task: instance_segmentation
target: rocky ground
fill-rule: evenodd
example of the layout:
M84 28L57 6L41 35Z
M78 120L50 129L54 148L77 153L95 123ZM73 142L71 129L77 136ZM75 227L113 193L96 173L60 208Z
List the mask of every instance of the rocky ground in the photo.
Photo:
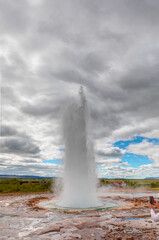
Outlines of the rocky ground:
M51 193L43 194L25 194L21 195L17 194L0 195L0 240L12 240L16 239L27 240L35 239L40 240L42 239L47 240L77 239L92 240L96 239L97 240L104 239L109 240L113 239L124 240L148 240L159 239L159 222L153 222L150 217L150 211L147 205L147 196L134 195L127 190L122 191L120 190L114 192L110 193L111 197L107 195L103 195L102 198L107 200L114 199L123 201L123 206L117 209L111 209L100 211L95 210L93 211L70 211L66 212L60 211L54 211L41 208L38 204L39 202L48 200L52 198ZM159 197L156 193L156 198Z

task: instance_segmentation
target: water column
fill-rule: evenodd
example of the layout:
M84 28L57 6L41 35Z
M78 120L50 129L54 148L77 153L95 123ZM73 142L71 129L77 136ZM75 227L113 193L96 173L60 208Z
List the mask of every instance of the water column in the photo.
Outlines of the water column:
M82 87L80 87L79 96L78 101L71 102L68 106L65 112L63 120L63 133L65 144L65 156L64 175L63 192L61 196L60 205L65 207L80 208L84 208L97 206L99 203L96 197L96 183L95 160L94 155L93 146L89 140L88 142L87 131L87 124L88 118L87 103Z

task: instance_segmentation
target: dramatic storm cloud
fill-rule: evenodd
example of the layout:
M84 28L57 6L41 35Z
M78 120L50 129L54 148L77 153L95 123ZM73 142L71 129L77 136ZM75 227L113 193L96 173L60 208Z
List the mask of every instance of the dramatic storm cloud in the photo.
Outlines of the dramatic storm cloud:
M2 100L1 104L2 120L1 142L0 174L34 174L50 176L58 175L61 171L64 151L63 141L61 137L61 117L64 107L69 99L74 97L78 94L79 86L83 84L88 101L90 116L90 121L88 129L90 138L94 139L99 176L108 177L148 177L159 176L159 109L159 4L159 0L99 0L46 0L23 0L0 0L0 47L2 90Z

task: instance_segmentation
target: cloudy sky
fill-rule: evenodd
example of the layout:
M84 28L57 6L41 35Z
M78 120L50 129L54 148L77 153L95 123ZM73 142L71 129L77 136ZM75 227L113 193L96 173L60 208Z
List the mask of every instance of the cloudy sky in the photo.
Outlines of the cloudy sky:
M64 148L61 131L61 117L63 109L70 98L74 99L78 94L79 86L83 85L86 94L90 112L89 131L90 138L94 140L97 166L98 177L121 177L134 178L159 177L159 0L68 0L0 0L0 43L2 92L1 105L2 118L1 131L1 143L0 174L8 174L52 176L58 176L62 173Z

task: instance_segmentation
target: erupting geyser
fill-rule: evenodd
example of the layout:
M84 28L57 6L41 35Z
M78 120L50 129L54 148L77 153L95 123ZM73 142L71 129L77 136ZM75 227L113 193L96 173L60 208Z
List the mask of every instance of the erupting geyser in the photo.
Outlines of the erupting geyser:
M75 211L81 209L90 210L101 209L105 209L117 207L123 203L119 201L109 200L98 200L96 193L96 182L97 182L95 166L95 160L93 146L87 135L87 118L88 120L87 102L82 87L80 87L79 96L80 94L80 99L77 101L72 101L67 107L64 114L63 121L63 134L65 145L65 160L64 169L63 186L63 190L59 200L55 199L46 201L39 203L40 207L57 210L58 209L66 211L69 209L74 209Z
M80 93L79 91L80 98L80 102L72 102L67 108L64 115L63 124L63 129L65 145L65 156L64 175L63 192L61 196L61 199L58 204L62 207L77 208L88 208L95 207L101 205L99 201L96 196L96 180L95 161L93 147L92 143L88 140L87 133L87 104L85 96L82 87L80 87Z

